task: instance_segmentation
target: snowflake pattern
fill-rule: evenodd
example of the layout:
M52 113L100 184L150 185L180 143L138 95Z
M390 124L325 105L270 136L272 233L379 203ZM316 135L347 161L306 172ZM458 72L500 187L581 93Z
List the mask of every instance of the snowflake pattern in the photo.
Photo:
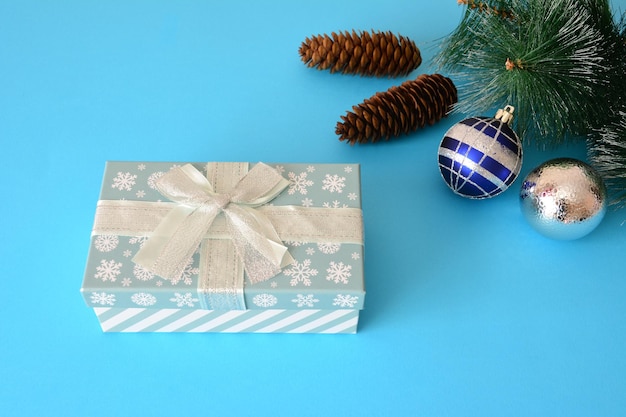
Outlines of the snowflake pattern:
M311 277L319 274L317 269L310 268L311 264L311 259L306 259L301 263L295 260L289 269L285 270L284 274L291 277L290 284L291 286L295 286L301 283L306 286L311 286Z
M96 267L96 274L93 276L97 279L100 279L104 282L108 281L115 282L120 274L121 272L122 263L117 262L114 260L110 260L102 259L99 266Z
M123 287L130 287L132 280L129 278L123 278L121 282Z
M348 174L351 173L352 173L353 169L351 166L348 166L344 167L344 172Z
M348 208L348 205L344 204L343 204L337 200L334 200L332 203L328 202L324 202L323 205L324 208L331 208L335 209L340 208Z
M144 198L146 194L144 190L140 190L136 192L136 197L139 198Z
M297 247L302 246L306 244L306 242L298 241L283 241L288 245L293 247Z
M338 243L333 243L329 242L327 243L318 243L317 246L320 251L325 254L333 254L337 253L340 249L341 245Z
M199 268L193 266L194 261L192 257L188 262L185 268L181 277L182 280L185 285L192 285L193 281L192 277L198 275L199 273Z
M119 244L119 240L118 236L114 235L98 235L95 240L94 245L97 250L101 252L110 252L116 248Z
M302 200L302 206L305 207L312 207L313 205L313 200L308 198L306 198Z
M149 281L153 279L155 274L145 268L137 264L135 264L133 268L133 274L138 280L143 281Z
M181 275L177 277L173 277L168 280L171 285L176 285L182 281L186 285L192 285L193 281L193 276L197 276L199 273L199 268L194 267L194 259L190 258L187 263Z
M131 296L131 300L134 304L145 307L154 305L157 301L156 297L151 294L142 292L138 293L136 293Z
M356 193L352 192L347 195L349 200L352 201L353 201L357 200L358 196Z
M330 261L329 268L325 271L329 274L326 276L326 280L331 281L335 283L339 283L348 284L351 273L352 265L346 265L342 262L338 262Z
M314 298L314 295L312 294L305 295L301 294L297 294L296 298L291 300L294 303L300 308L303 307L314 307L315 303L319 302L319 299Z
M358 301L358 296L355 296L339 294L333 299L333 306L337 306L341 308L354 308L354 307Z
M116 177L113 180L112 188L115 188L121 191L131 191L136 182L137 175L133 175L129 172L118 172Z
M271 307L277 304L278 300L276 296L266 293L262 293L264 294L259 294L254 296L253 298L253 302L256 306L266 308Z
M161 171L154 173L150 175L147 181L147 184L151 189L156 190L156 183L165 173Z
M173 298L170 298L170 301L176 303L177 306L180 307L186 306L190 307L194 307L195 303L199 301L198 298L194 298L192 294L193 293L188 292L184 294L179 294L181 293L175 292Z
M342 193L345 186L345 182L346 178L344 177L340 177L336 174L334 175L326 174L323 183L322 190L326 190L332 193Z
M129 244L139 244L141 248L142 247L143 247L145 243L148 239L148 236L139 236L137 237L131 237L129 240Z
M308 191L307 187L311 186L315 183L311 180L307 179L307 172L304 172L297 175L293 172L289 172L288 175L290 186L289 184L288 194L292 195L298 192L303 195L307 195Z
M110 294L105 292L92 292L90 298L91 303L95 305L100 305L104 306L105 305L112 306L116 303L116 298L114 294Z
M358 252L354 252L351 254L351 258L354 260L358 260L362 257L361 256Z

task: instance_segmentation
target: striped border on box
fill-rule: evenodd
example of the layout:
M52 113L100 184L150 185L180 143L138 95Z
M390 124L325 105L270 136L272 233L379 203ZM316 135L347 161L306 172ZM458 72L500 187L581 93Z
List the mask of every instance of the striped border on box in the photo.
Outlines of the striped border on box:
M95 307L94 311L104 332L184 332L195 333L204 332L227 333L316 333L325 334L356 333L359 315L359 310L348 309L332 310L307 309L299 310L270 309L264 310L238 310L228 311L206 310L172 309L118 308L105 308Z

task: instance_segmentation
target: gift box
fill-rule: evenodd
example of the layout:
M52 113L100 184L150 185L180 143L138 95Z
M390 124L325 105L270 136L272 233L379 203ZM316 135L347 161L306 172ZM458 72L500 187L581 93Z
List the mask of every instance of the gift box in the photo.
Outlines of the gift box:
M95 313L104 332L248 332L271 333L355 333L365 294L363 267L363 233L359 164L298 164L224 163L107 162L92 232L90 248L81 291L85 302Z

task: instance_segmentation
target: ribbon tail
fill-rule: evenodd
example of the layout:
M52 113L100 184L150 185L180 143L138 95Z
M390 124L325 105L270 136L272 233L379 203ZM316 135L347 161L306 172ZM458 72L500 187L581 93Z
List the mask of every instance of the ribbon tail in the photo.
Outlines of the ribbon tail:
M230 206L225 211L231 231L232 238L239 257L243 260L245 271L251 283L258 283L269 279L281 272L282 268L288 265L294 261L288 251L287 247L283 245L271 222L266 216L251 208L238 206Z

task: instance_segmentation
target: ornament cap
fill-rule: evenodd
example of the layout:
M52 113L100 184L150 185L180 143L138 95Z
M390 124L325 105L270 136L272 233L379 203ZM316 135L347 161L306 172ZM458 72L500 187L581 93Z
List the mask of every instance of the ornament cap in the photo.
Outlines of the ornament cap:
M514 116L513 114L515 109L512 105L507 105L504 109L500 109L496 112L495 119L503 122L508 124L513 120Z

